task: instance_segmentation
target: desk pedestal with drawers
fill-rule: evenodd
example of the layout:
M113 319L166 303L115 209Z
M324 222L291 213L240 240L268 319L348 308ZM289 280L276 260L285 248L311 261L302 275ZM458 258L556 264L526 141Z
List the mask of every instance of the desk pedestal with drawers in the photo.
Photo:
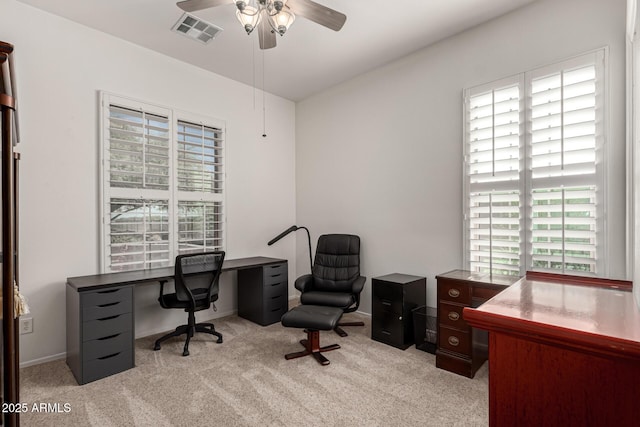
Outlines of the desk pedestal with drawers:
M134 330L133 307L133 285L85 292L70 292L67 286L67 362L79 384L84 384L134 367Z
M484 274L461 270L455 270L437 276L437 307L438 311L437 332L438 341L436 353L436 367L471 378L487 359L488 349L488 340L486 332L472 327L463 319L463 307L478 307L485 302L518 280L517 276L505 276Z
M260 325L265 326L278 322L282 316L288 309L288 273L287 262L262 267L238 271L238 315Z
M173 279L174 267L112 273L68 278L66 289L67 363L80 385L135 367L135 354L134 350L135 328L133 307L134 287L141 284ZM241 316L263 325L279 321L282 314L287 311L288 293L287 260L262 257L224 260L222 271L238 271L238 311ZM247 306L248 298L252 302Z

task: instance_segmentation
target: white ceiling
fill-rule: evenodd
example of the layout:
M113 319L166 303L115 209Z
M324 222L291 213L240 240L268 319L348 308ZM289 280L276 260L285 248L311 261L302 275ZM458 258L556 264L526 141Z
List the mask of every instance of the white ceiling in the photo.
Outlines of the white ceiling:
M343 30L336 32L299 17L283 37L278 36L276 48L264 51L265 71L265 87L267 91L291 100L297 101L362 73L399 58L442 39L518 8L534 0L314 0L348 15ZM254 68L258 71L255 79L257 87L262 87L262 53L257 46L257 34L247 35L235 16L235 7L232 0L226 5L194 13L198 17L225 29L207 46L170 30L183 13L173 0L19 0L25 3L224 76L251 85L254 81Z

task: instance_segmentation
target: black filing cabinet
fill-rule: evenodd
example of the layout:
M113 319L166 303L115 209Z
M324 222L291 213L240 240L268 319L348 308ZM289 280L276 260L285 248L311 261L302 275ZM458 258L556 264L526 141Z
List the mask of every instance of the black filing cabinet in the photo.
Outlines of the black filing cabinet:
M395 273L372 279L372 339L379 341L404 350L414 343L414 338L412 314L412 309L426 304L426 278L403 274Z
M288 264L284 262L256 268L243 269L238 271L238 315L249 320L264 326L279 322L281 317L288 309Z
M79 384L84 384L134 367L133 294L133 286L112 287L94 291L78 292L67 285L67 362Z

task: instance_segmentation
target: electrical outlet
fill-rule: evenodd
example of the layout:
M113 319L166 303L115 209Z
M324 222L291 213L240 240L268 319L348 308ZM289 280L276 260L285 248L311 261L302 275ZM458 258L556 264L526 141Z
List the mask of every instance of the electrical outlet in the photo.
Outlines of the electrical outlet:
M20 334L25 334L32 333L33 331L33 319L31 318L21 318L20 321Z

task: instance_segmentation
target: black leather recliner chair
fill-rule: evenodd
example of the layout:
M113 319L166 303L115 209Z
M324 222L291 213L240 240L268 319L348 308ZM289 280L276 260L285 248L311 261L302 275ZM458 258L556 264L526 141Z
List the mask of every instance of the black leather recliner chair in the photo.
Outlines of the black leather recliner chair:
M360 301L360 294L363 289L366 278L360 275L360 236L345 234L329 234L320 236L318 240L312 274L303 275L295 281L295 286L301 293L301 305L315 305L337 307L342 309L345 313L357 311ZM348 336L341 326L364 326L364 322L339 322L334 330L341 336Z

